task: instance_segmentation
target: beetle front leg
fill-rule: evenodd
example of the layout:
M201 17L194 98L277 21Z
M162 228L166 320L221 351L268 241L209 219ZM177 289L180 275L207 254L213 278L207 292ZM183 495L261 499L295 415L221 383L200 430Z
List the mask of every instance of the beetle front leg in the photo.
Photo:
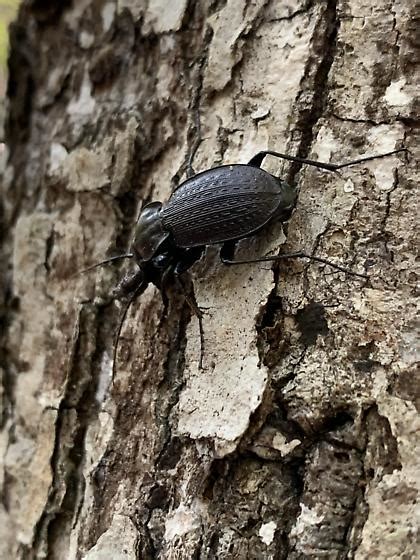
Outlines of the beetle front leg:
M114 299L118 299L124 297L128 297L132 292L139 293L142 288L146 288L149 280L146 280L144 271L141 267L133 273L126 274L123 278L113 290L112 293Z

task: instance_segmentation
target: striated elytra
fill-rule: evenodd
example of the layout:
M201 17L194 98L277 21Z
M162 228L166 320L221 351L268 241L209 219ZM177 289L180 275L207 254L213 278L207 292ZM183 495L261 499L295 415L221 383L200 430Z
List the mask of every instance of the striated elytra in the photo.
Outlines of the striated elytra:
M174 247L185 250L185 255L178 251L177 257L182 259L189 254L189 249L236 240L255 234L275 216L282 221L289 216L296 199L296 190L264 170L250 165L238 164L218 167L200 173L182 183L165 204L153 202L144 208L137 223L135 239L132 247L138 262L151 261L155 255L170 254Z

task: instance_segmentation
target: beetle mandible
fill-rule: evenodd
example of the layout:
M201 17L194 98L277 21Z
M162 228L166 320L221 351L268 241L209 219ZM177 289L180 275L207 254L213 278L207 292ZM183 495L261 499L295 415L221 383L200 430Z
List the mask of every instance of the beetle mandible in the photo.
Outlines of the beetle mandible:
M296 203L297 193L296 187L290 185L261 168L261 164L267 155L332 171L375 159L392 155L407 149L401 148L390 152L358 159L342 164L326 163L288 155L268 150L259 152L246 164L223 165L197 174L181 183L165 204L152 202L143 207L137 222L130 253L110 258L84 270L90 270L108 262L123 258L133 258L138 266L137 271L123 278L114 291L114 297L131 296L124 310L117 336L117 344L122 325L130 304L152 281L164 295L169 283L176 282L183 292L188 302L199 321L201 341L203 349L203 332L201 311L185 290L181 277L202 255L207 245L222 244L220 255L222 263L229 265L274 261L291 258L303 258L326 264L339 271L363 278L368 278L366 274L355 272L322 258L299 251L292 253L239 261L234 259L235 243L241 239L254 235L274 220L287 221Z

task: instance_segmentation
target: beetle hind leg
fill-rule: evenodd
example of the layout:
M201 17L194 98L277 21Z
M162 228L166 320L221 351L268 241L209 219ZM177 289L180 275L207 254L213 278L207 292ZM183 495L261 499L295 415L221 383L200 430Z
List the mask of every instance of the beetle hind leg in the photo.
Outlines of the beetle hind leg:
M360 158L344 163L339 164L322 162L296 156L291 156L277 152L268 150L258 152L247 164L254 167L260 167L264 159L267 155L271 155L277 158L308 165L331 171L336 171L340 169L361 163L393 155L400 152L407 151L407 148L400 148L395 150L380 154Z
M222 247L221 256L221 261L228 266L235 265L248 264L266 262L273 262L288 259L305 259L327 265L339 272L365 279L369 279L368 275L356 272L340 265L338 265L326 259L312 255L299 251L292 253L283 254L267 257L261 257L256 259L242 260L233 260L233 256L227 255L226 254L222 255L223 248Z

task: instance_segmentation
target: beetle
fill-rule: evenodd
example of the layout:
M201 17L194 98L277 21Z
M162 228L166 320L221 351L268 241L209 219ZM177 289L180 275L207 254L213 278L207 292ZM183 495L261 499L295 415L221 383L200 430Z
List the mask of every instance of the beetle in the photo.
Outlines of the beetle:
M295 207L298 189L261 168L261 164L267 155L332 171L395 154L407 149L402 148L382 154L361 158L342 164L326 163L266 150L258 152L247 164L222 165L199 173L183 181L165 203L151 202L143 208L137 221L130 253L116 256L89 267L86 271L121 258L133 258L137 265L137 270L123 278L113 292L115 298L130 297L123 313L117 336L117 343L129 305L152 281L164 295L170 283L177 283L199 321L201 341L203 346L202 314L195 302L187 293L182 281L182 275L201 257L207 245L223 244L219 255L223 264L232 265L273 261L292 258L303 258L326 264L339 271L363 278L369 278L366 274L358 273L319 257L300 251L248 260L234 260L235 243L241 239L255 235L274 220L286 221Z

